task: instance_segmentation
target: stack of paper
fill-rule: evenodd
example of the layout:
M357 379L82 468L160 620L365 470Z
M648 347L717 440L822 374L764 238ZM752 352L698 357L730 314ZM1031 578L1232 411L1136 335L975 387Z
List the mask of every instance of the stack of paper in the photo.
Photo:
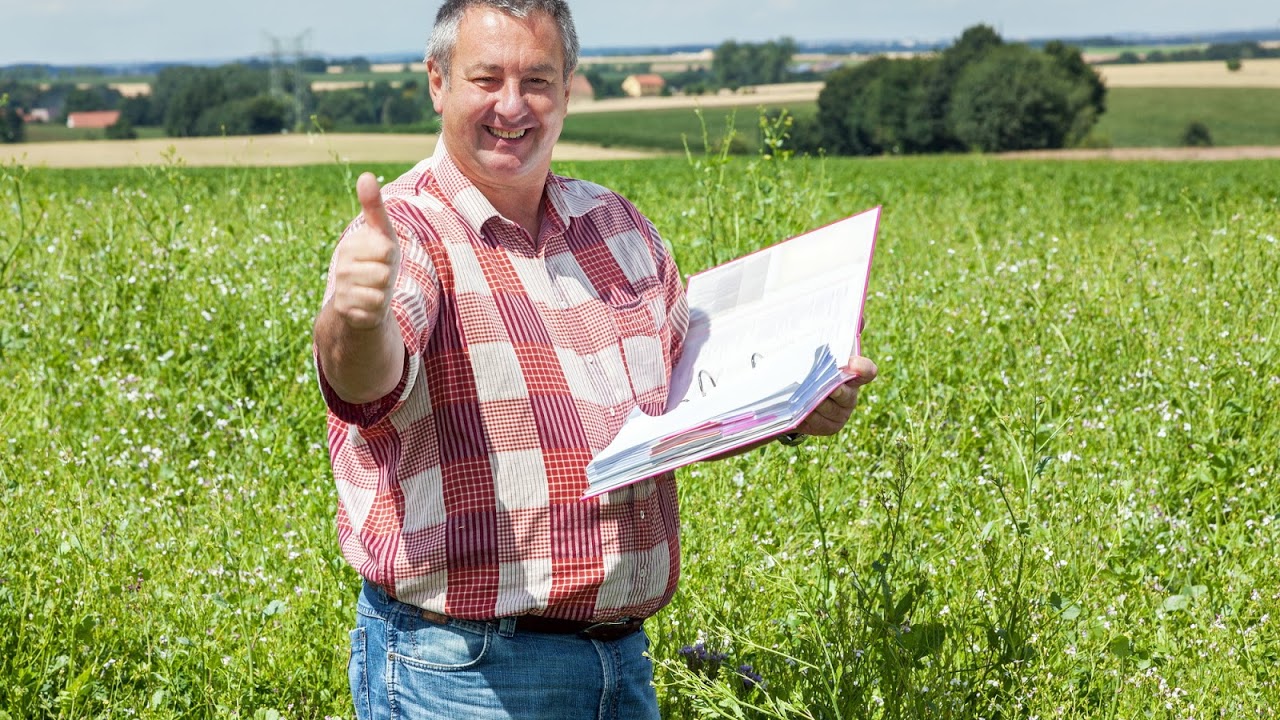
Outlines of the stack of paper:
M613 441L587 466L587 498L793 429L842 382L852 377L842 367L861 351L858 338L880 211L875 208L691 277L687 291L690 310L690 324L682 357L673 372L666 413L654 417L634 409Z

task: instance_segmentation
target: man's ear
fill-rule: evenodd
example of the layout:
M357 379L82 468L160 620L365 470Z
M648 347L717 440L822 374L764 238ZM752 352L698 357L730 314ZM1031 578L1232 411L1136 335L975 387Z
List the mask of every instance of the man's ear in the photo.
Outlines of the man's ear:
M428 87L433 104L433 108L437 115L441 114L442 110L444 89L447 80L434 60L427 59Z

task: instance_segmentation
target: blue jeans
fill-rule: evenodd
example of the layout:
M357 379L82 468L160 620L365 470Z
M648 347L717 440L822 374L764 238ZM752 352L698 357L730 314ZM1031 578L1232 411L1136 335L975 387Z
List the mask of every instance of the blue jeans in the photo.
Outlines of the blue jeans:
M422 619L415 608L392 599L382 589L365 582L357 607L357 627L351 631L351 652L348 673L358 720L426 719L483 720L506 718L536 720L657 720L659 715L650 659L645 654L650 643L643 630L610 643L568 635L516 632L514 619L487 622L452 619L445 625Z

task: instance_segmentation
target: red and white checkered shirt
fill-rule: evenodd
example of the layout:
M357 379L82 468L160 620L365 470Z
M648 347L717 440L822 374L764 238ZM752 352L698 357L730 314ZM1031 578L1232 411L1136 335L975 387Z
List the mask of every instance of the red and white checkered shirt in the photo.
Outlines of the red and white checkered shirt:
M626 200L599 185L549 174L543 201L544 220L537 241L503 217L442 151L382 189L402 250L402 265L392 305L408 353L400 385L385 399L358 406L342 402L328 384L317 359L321 388L329 409L328 444L339 497L337 524L342 553L357 572L404 602L458 618L485 619L531 613L566 619L602 621L651 615L671 599L680 574L676 482L670 474L584 501L586 465L612 438L633 406L659 414L666 404L669 376L681 350L689 315L678 270L653 225Z

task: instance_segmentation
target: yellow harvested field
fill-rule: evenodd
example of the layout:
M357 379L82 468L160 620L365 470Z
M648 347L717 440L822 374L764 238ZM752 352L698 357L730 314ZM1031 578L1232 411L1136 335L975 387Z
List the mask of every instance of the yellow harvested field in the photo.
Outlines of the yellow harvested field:
M166 164L171 156L188 166L286 166L341 163L414 163L431 154L436 144L436 135L370 134L293 135L204 138L170 138L127 141L77 141L0 145L0 163L53 168L116 167ZM559 161L635 159L653 157L661 153L599 147L569 143L559 143L553 157Z
M601 100L573 102L569 113L624 112L646 110L794 104L815 102L824 85L822 82L809 82L753 86L737 91L698 96L671 96L610 98Z
M1280 88L1280 58L1243 60L1241 69L1234 71L1228 70L1224 61L1164 63L1149 63L1129 65L1113 65L1095 66L1108 87L1181 87L1204 88Z

